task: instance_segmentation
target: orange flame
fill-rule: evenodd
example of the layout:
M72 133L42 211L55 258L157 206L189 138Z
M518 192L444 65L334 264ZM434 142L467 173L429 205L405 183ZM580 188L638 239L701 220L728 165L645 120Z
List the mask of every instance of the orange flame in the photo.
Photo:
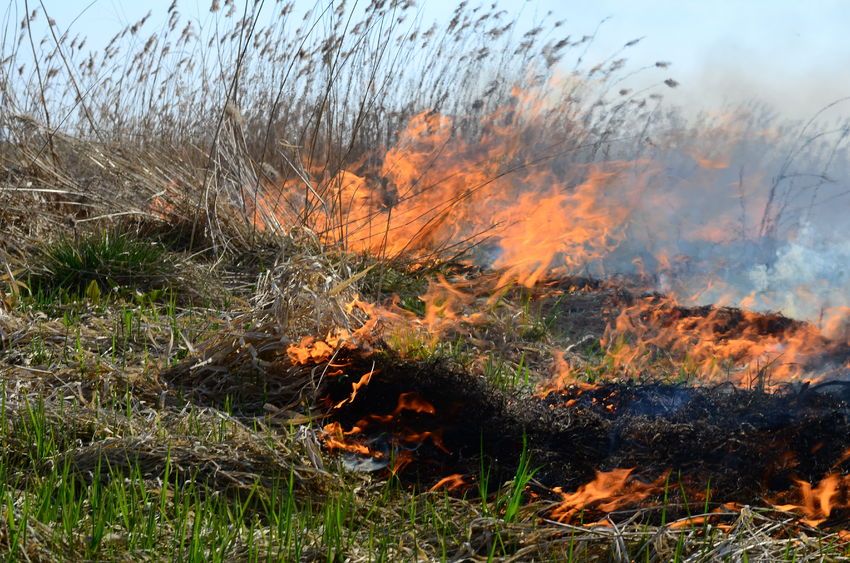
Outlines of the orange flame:
M622 173L634 170L636 162L614 162L570 169L570 176L535 162L521 152L526 146L517 136L515 127L499 123L509 112L499 111L484 119L484 134L473 142L455 134L454 120L430 111L412 117L394 145L381 156L380 167L357 174L346 169L331 177L303 178L301 182L267 186L257 200L261 224L291 224L293 220L307 216L312 229L322 235L327 242L344 242L347 249L388 255L428 253L465 242L491 240L500 250L494 265L504 271L501 283L515 282L531 287L553 270L572 270L606 254L622 240L631 206L627 201L637 195L640 180ZM526 107L531 113L522 118L530 123L544 120L545 112Z
M652 366L659 358L659 350L667 357L672 356L699 376L701 380L727 380L740 384L751 384L758 379L767 384L767 375L772 383L791 381L803 377L807 360L829 349L830 343L816 327L773 316L716 307L699 310L688 310L680 307L674 298L653 296L640 300L621 311L614 323L608 326L602 342L616 366L622 369L640 370Z
M611 512L627 505L636 503L659 491L660 483L644 483L635 479L628 479L632 473L633 469L616 469L606 472L597 471L594 480L580 487L573 493L564 493L559 487L554 490L563 498L551 513L552 518L561 522L571 521L575 515L588 508L593 508L606 512Z
M464 476L460 474L452 474L441 479L430 488L429 491L436 491L444 488L449 491L454 491L467 486Z
M414 430L398 423L400 415L405 412L433 415L437 412L435 407L415 392L407 392L400 395L396 406L392 412L385 415L371 414L355 423L351 430L345 431L337 421L325 425L322 439L325 446L329 451L341 451L379 459L384 457L384 453L374 450L364 443L364 430L377 423L387 425L393 424L392 434L397 442L409 445L417 445L429 440L440 450L450 453L443 441L441 430ZM413 460L411 453L402 449L398 451L391 469L393 473L400 471ZM359 387L368 383L373 373L370 371L361 378ZM338 408L350 400L346 399L337 405ZM356 388L352 394L352 401L356 392Z
M306 365L310 363L317 363L330 360L334 350L328 343L322 340L317 340L313 337L304 337L298 345L292 344L287 349L287 354L293 363L299 365Z
M345 345L350 344L351 336L347 330L343 329L336 329L321 339L311 336L304 337L298 344L292 344L287 347L287 355L290 361L296 365L304 365L315 364L330 361L336 351Z
M322 437L324 446L330 451L342 451L366 456L381 457L381 453L372 451L368 446L353 441L347 438L358 433L360 428L356 427L346 433L338 422L332 422L324 427Z
M148 208L149 211L152 215L161 220L168 220L173 216L176 210L176 206L161 195L155 195L150 201Z
M333 408L338 409L345 405L345 404L353 402L360 388L361 388L369 384L373 375L375 374L375 370L371 370L362 376L361 376L359 380L352 385L352 391L349 397L336 404Z
M567 387L572 384L577 384L583 387L592 388L593 386L576 380L571 367L565 358L564 352L556 349L553 353L553 377L548 381L540 385L535 395L540 398L545 397L551 393L559 391Z
M785 512L801 513L804 517L799 521L813 527L817 527L828 519L833 511L838 508L850 508L850 476L846 475L830 474L819 481L817 485L813 487L811 483L801 480L796 481L801 501L801 504L789 504L773 505L776 509Z
M428 291L419 298L425 303L425 315L421 322L431 336L435 338L444 333L447 329L456 327L461 321L470 324L474 324L483 318L483 313L467 313L465 309L475 302L476 296L472 293L464 291L463 283L450 283L443 275L438 275L436 280L429 281Z

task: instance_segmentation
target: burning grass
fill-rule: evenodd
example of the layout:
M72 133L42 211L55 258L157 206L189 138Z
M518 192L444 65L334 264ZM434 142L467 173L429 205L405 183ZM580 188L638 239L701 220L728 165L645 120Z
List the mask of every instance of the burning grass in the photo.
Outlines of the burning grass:
M848 448L847 387L842 383L802 384L768 390L764 385L742 388L731 383L698 387L648 381L578 383L532 394L532 387L505 389L461 354L435 351L429 358L402 356L361 328L353 339L306 339L289 345L287 353L266 365L268 381L288 381L285 409L311 396L323 423L320 438L326 449L338 455L349 470L391 474L405 484L463 495L475 491L494 502L503 518L513 514L510 489L501 490L500 483L520 482L522 505L536 506L536 516L569 524L592 523L601 518L615 526L638 514L642 525L665 526L674 521L676 530L709 523L727 532L744 507L754 505L798 515L800 523L841 530L847 508L840 485ZM799 323L767 315L753 322L774 337L801 328ZM596 291L600 300L612 299L609 285L589 284L580 288L567 282L583 303L589 291ZM398 330L391 323L414 322L398 313L375 311L388 331ZM188 364L170 375L177 384L192 373ZM636 299L622 289L616 292L627 309ZM727 310L731 325L754 320ZM202 367L228 377L216 361ZM482 341L480 334L467 334L469 341ZM471 326L483 331L481 318ZM562 307L569 309L570 300L561 298ZM707 309L689 313L706 317ZM609 311L612 324L620 315ZM474 354L474 344L469 344L467 355ZM372 320L360 321L375 330ZM498 323L496 313L487 322ZM419 322L431 322L426 314Z
M74 303L46 309L24 295L3 317L6 445L3 461L6 500L17 507L2 532L8 553L59 554L67 558L127 554L143 558L150 550L201 558L216 553L279 557L323 557L327 553L385 553L387 557L432 558L504 556L518 558L608 557L610 553L669 555L676 553L842 553L837 535L846 514L843 474L847 444L847 399L843 384L800 385L783 390L620 381L547 386L553 367L543 352L559 345L567 362L586 366L584 375L572 370L572 380L593 378L604 329L583 345L568 335L593 329L592 322L561 330L570 316L593 300L611 324L637 299L625 288L575 279L509 292L482 312L487 294L477 295L476 286L488 287L494 276L466 274L467 283L449 290L450 278L436 276L421 316L386 301L383 307L332 305L364 278L346 270L318 286L307 269L293 279L290 267L282 264L259 282L259 298L222 312L151 301L105 301L86 314ZM429 338L434 326L442 332L428 354L411 354L380 338L404 330ZM321 337L297 335L321 329L323 316L307 306L296 308L301 287L310 288L309 299L324 302L330 319L345 313L347 325ZM767 316L754 324L776 336L801 324ZM318 247L309 239L293 238L281 252L307 255ZM61 517L74 513L95 532L84 538ZM502 371L514 370L522 384L505 385L493 366L499 360ZM817 546L795 532L802 525L819 527ZM323 272L331 272L340 259L311 255ZM47 491L59 490L60 502L41 506ZM545 326L534 338L516 326ZM286 323L296 309L307 324ZM43 313L63 316L47 322L33 322ZM752 319L728 311L729 318L744 324ZM537 308L545 302L551 316L540 317ZM497 361L492 342L502 337Z
M502 10L460 6L442 29L420 27L411 2L373 2L359 11L340 4L317 14L297 14L294 4L275 4L272 17L260 2L238 16L235 2L211 3L216 25L198 29L170 6L162 31L136 43L147 18L123 30L100 54L88 53L42 11L25 13L16 41L31 45L32 61L3 43L0 160L0 552L9 559L368 560L667 560L847 558L850 430L846 288L807 238L811 224L831 217L820 203L842 198L830 175L843 173L846 134L814 133L810 124L784 132L798 140L785 147L771 121L755 113L699 122L692 129L661 113L659 89L676 86L663 61L636 72L662 72L655 86L633 94L619 83L633 76L620 52L596 66L582 61L592 36L564 37L558 21L520 32ZM800 260L810 260L827 282L787 292ZM778 295L804 321L765 311ZM573 54L576 72L563 79L558 62ZM31 31L45 18L47 38L37 47Z
M531 288L515 288L493 302L488 289L499 275L455 269L454 278L431 272L420 312L399 307L392 297L377 305L349 300L372 269L346 270L359 262L321 252L313 237L294 237L284 244L279 264L258 280L253 303L238 300L236 285L231 308L221 312L149 300L68 303L46 308L23 293L0 321L4 337L7 501L19 506L3 533L9 553L60 553L69 558L121 553L142 557L152 549L199 558L215 553L279 557L323 557L327 553L385 553L387 557L444 559L453 557L572 558L685 554L841 554L845 548L838 534L850 509L845 482L850 390L841 382L748 385L736 377L723 384L686 385L666 367L683 361L672 348L666 357L647 359L638 378L616 361L620 350L608 341L625 311L645 302L659 302L659 313L641 319L710 319L719 341L743 334L778 340L810 329L803 323L774 315L755 316L730 309L670 309L663 299L644 300L625 286L570 278ZM84 542L69 523L64 536L49 532L65 512L83 514L95 533ZM32 512L49 489L64 482L59 504ZM835 364L844 360L843 349L822 339ZM423 339L417 350L396 335ZM385 526L393 528L392 541L379 539ZM677 324L666 321L650 325L655 331ZM735 357L738 369L747 369L747 357ZM54 320L35 322L40 316L62 314Z

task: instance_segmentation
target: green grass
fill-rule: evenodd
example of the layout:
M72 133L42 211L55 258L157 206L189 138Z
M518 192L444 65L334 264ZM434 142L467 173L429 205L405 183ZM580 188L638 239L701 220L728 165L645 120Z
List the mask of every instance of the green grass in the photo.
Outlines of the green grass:
M152 474L141 457L130 454L122 463L112 464L108 457L98 458L89 470L81 471L74 463L74 442L50 412L44 400L25 404L18 412L7 412L8 393L4 388L0 405L4 422L0 433L5 445L0 455L0 556L13 561L43 549L66 560L138 558L194 561L269 561L313 559L335 562L356 553L369 553L371 561L394 561L400 541L416 543L416 530L433 527L435 537L426 539L437 543L445 556L463 540L464 529L457 520L454 501L440 493L415 497L393 483L364 490L364 482L358 478L344 480L324 498L298 496L295 470L276 477L272 486L257 482L232 492L204 480L200 474L177 467L182 463L168 454L160 472ZM187 419L186 429L192 429L200 441L206 428ZM120 409L119 402L106 402L107 409ZM69 415L81 405L67 405Z
M532 386L530 371L525 362L525 355L521 353L519 361L515 364L502 359L492 352L486 356L483 368L483 375L492 386L504 392L511 392L524 389L528 389Z
M526 501L526 488L529 484L537 470L530 465L531 460L526 437L524 434L522 450L519 457L514 477L511 481L507 494L502 502L504 506L504 520L509 523L516 521L518 517L520 509Z
M145 295L150 297L162 295L175 285L176 267L173 259L160 244L141 239L130 233L117 230L105 230L76 237L66 237L42 245L30 267L31 273L29 286L34 299L42 302L86 298L95 304L117 293L126 296Z

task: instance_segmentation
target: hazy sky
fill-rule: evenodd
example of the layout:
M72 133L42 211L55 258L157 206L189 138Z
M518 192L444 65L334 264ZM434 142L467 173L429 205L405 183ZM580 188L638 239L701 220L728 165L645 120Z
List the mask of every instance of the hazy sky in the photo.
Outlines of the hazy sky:
M519 15L526 24L538 21L551 10L554 18L566 20L564 29L575 37L591 33L603 18L611 17L601 28L591 57L605 58L632 38L646 37L641 43L627 52L633 65L651 64L658 60L672 61L668 74L682 84L678 89L664 91L667 100L693 109L713 109L725 99L736 101L755 97L771 103L777 110L791 117L806 117L830 102L850 94L850 0L594 0L556 0L496 1L502 8ZM159 25L171 0L43 0L48 12L64 30L72 24L72 31L89 36L91 47L99 46L126 24L140 18L149 10L153 11L152 24ZM446 17L457 3L444 0L418 0L425 20ZM209 0L179 0L178 5L184 16L209 17ZM306 10L315 4L314 0L297 0L296 4ZM836 110L850 116L850 102ZM23 10L24 0L15 0L18 9ZM30 0L30 8L38 6L38 0Z

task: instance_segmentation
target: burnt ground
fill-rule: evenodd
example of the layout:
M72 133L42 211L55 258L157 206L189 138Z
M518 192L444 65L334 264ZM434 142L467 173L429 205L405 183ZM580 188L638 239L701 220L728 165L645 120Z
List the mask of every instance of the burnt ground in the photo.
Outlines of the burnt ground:
M353 347L342 347L332 361L334 376L322 377L318 392L324 424L337 423L348 433L344 441L371 449L372 455L340 453L346 465L356 470L386 473L393 468L401 480L426 490L448 475L461 474L470 489L478 486L481 473L489 470L490 484L497 486L512 478L525 442L534 467L537 494L557 500L550 489L574 490L592 480L596 472L630 467L633 477L647 483L665 483L666 506L680 506L684 517L692 507L729 502L754 505L800 501L794 496L798 479L815 485L828 474L850 472L850 463L843 456L850 448L850 383L795 384L766 390L738 388L731 384L695 386L669 383L641 375L641 380L617 379L592 385L572 386L542 397L527 391L504 392L450 359L410 360L373 341L366 351ZM563 280L560 287L547 287L536 303L543 309L558 308L550 326L568 341L576 342L588 334L598 338L622 308L653 294L639 294L619 286L587 280ZM276 338L268 338L273 347L254 343L269 367L261 378L263 398L255 408L299 409L304 382L327 370L325 363L289 368ZM798 329L802 323L774 314L752 316L732 308L676 307L665 311L666 318L704 317L713 312L718 335L731 339L745 331L774 336ZM846 363L848 347L824 343L825 356L831 363ZM197 387L201 369L190 376L170 377L182 386ZM353 384L374 368L374 374L351 401ZM238 376L227 391L250 388L251 378ZM827 524L840 522L848 514L836 509ZM222 372L216 369L210 375L222 386Z
M509 396L489 390L480 380L437 364L401 364L385 369L332 417L346 429L361 425L365 431L357 438L377 450L407 451L413 460L398 473L404 479L428 487L444 476L456 473L474 477L481 472L482 456L494 469L493 477L511 478L525 437L534 466L539 468L535 478L545 489L559 486L569 491L593 479L594 472L635 467L634 476L649 483L666 477L675 495L682 493L688 503L705 503L707 493L713 501L761 504L791 490L798 478L815 484L827 474L842 470L845 452L850 448L850 386L843 384L814 386L771 393L736 388L732 386L698 387L664 384L613 383L582 389L575 387L542 398ZM392 414L402 394L412 395L434 406L433 413L402 412L389 420L378 421L374 415ZM342 384L330 395L343 399L347 391ZM438 440L420 438L425 433L439 436Z
M694 386L659 382L650 377L570 387L544 396L496 391L483 380L445 361L413 362L381 355L377 373L352 402L330 412L345 430L360 426L362 433L352 439L384 453L385 465L395 456L406 458L399 476L427 488L448 474L463 474L473 483L483 467L492 465L494 484L511 478L526 440L542 493L557 486L569 492L593 479L595 472L634 467L633 476L645 482L665 481L681 505L702 505L708 501L762 505L791 497L799 479L815 485L828 474L850 471L844 455L850 448L850 382L787 385L770 390L738 388L731 384ZM659 295L636 293L619 286L580 279L559 281L560 295L551 293L552 285L539 300L540 309L557 308L552 327L568 341L578 341L587 334L598 337L619 311L639 298L662 299ZM804 323L771 313L752 316L734 308L672 307L658 321L713 315L717 338L736 338L742 334L781 335L799 329ZM850 356L847 346L824 341L824 355L814 360L843 365ZM328 387L327 404L335 404L350 395L352 380L342 377ZM433 406L433 412L395 411L401 395L412 396ZM366 373L375 358L351 358L348 373ZM353 454L345 454L352 467L364 467ZM836 510L830 520L847 516ZM375 469L384 464L364 465Z

